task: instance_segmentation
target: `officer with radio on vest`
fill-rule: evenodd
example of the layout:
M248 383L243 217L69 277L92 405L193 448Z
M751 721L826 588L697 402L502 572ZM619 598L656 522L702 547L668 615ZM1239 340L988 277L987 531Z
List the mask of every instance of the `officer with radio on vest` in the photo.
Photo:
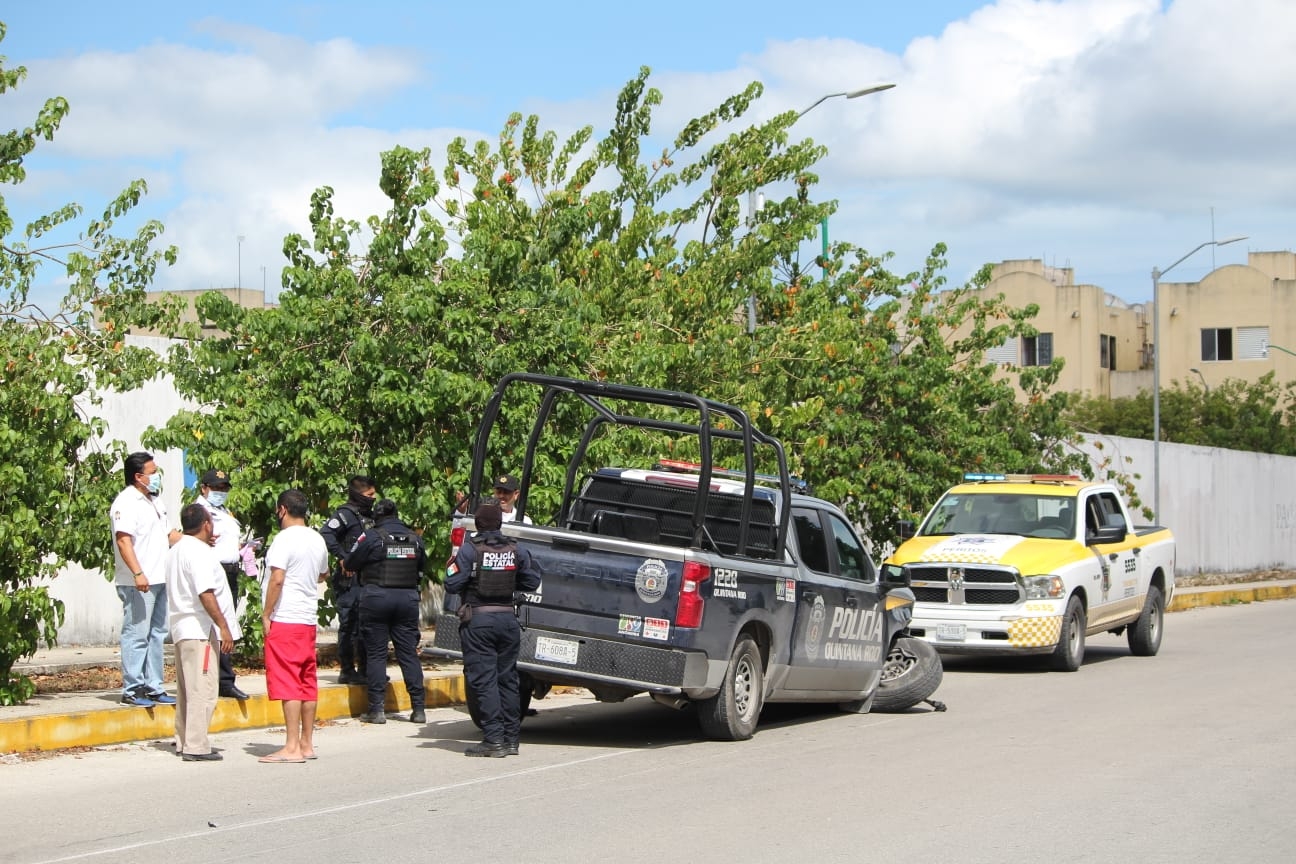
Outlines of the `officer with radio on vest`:
M474 513L476 533L466 539L447 568L446 592L462 595L459 611L461 644L467 685L477 694L484 740L466 749L465 755L475 757L499 757L518 754L520 721L517 660L522 636L513 599L516 591L534 591L541 584L541 573L529 551L501 533L502 513L498 501L480 505Z
M360 585L359 610L361 636L366 652L367 693L369 710L361 719L370 723L386 723L385 698L388 641L392 643L411 702L410 722L426 723L423 670L417 653L419 638L419 586L427 558L422 538L398 518L396 505L391 499L382 499L373 506L374 525L361 533L343 562L346 570L357 573Z

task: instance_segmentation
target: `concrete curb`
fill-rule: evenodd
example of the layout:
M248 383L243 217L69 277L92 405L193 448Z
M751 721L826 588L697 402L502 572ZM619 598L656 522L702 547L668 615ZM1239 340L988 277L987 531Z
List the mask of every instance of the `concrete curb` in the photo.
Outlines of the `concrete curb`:
M1166 611L1172 612L1183 611L1195 608L1256 602L1267 600L1288 599L1296 597L1296 582L1284 581L1250 583L1243 585L1198 588L1176 592Z
M0 719L0 753L43 751L76 747L90 747L169 738L174 736L174 705L143 708L113 704L108 707L38 714L24 718ZM246 701L219 698L210 728L211 732L281 726L284 722L280 701L271 700L263 693L252 693ZM322 721L356 717L369 709L364 686L320 684L316 717ZM425 676L426 707L441 707L463 703L465 698L462 674L456 671ZM409 710L410 702L403 681L389 682L385 704L388 712ZM118 699L116 691L100 695L105 701Z

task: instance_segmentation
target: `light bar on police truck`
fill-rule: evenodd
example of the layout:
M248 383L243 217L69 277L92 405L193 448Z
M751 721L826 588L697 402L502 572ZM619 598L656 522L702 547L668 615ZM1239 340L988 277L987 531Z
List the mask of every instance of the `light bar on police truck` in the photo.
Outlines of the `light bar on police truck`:
M981 482L1002 481L1023 483L1077 481L1082 479L1079 475L1055 474L1010 474L998 473L964 472L963 477L963 482Z

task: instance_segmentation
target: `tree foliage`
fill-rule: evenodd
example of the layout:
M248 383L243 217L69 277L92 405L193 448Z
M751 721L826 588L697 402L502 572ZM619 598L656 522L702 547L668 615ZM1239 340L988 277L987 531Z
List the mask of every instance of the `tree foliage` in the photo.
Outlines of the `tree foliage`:
M92 568L112 565L106 513L120 483L121 444L104 440L105 425L88 412L105 388L130 389L159 373L161 363L154 353L125 345L121 335L130 326L160 326L175 319L174 308L146 303L145 291L159 263L175 254L152 249L162 226L148 221L132 238L113 235L114 222L126 215L146 191L143 182L131 185L78 233L72 230L82 209L71 203L18 229L0 195L0 398L0 632L0 705L24 701L34 690L28 678L12 676L13 663L35 651L41 641L54 644L63 615L63 604L50 596L45 583L68 561ZM19 185L25 178L24 160L42 140L50 141L69 108L64 99L48 99L30 126L0 134L0 183ZM34 280L44 266L56 268L69 286L57 310L43 310L29 300ZM0 96L18 86L27 73L23 67L8 69L0 56ZM49 240L55 234L75 234L66 243ZM6 29L0 22L0 42Z
M1296 456L1296 383L1279 384L1271 371L1254 382L1231 378L1208 390L1192 381L1174 383L1160 393L1160 439L1167 442ZM1067 412L1067 420L1082 431L1152 440L1154 415L1153 397L1149 391L1141 391L1137 396L1114 399L1090 398L1078 400Z
M350 473L370 473L438 549L454 490L464 488L478 416L493 383L504 373L523 370L692 391L741 406L788 444L797 471L883 540L897 517L918 514L965 469L1045 470L1076 462L1059 417L1065 398L1047 395L1060 366L1020 372L1029 399L1021 404L983 352L1014 334L1030 332L1029 315L971 293L986 280L944 291L944 248L937 246L922 272L896 276L885 269L886 258L840 243L827 261L802 262L802 248L835 205L812 198L822 146L791 138L794 111L745 127L743 118L763 89L755 83L686 125L651 159L653 109L662 101L644 69L621 92L609 130L599 139L588 126L562 141L535 117L510 116L496 144L455 140L438 166L428 150L397 148L382 155L379 184L389 203L386 212L361 220L338 215L328 187L312 196L309 236L290 236L279 308L244 310L214 292L197 304L203 319L227 335L180 344L170 357L178 388L201 406L173 418L149 443L185 447L195 465L234 466L234 506L264 526L277 491L297 485L324 511ZM516 471L535 405L507 405L501 422L504 444L487 470ZM561 483L562 453L542 453L530 509L543 519ZM787 191L746 220L741 203L755 189ZM951 336L966 320L975 323L967 336ZM750 296L758 326L747 326Z

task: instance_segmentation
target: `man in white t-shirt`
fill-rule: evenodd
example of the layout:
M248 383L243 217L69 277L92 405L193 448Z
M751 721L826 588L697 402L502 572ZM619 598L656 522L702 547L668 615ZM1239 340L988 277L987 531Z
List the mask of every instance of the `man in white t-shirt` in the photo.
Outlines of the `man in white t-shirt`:
M214 536L214 521L205 506L195 502L181 510L181 525L185 535L170 549L167 564L167 600L169 627L176 654L178 698L175 715L175 737L177 750L185 761L219 761L223 757L211 748L208 731L218 696L219 657L232 651L234 643L241 635L224 571L211 544Z
M302 762L314 758L313 733L318 692L316 650L319 595L318 585L328 577L328 549L320 533L306 525L307 501L301 490L289 489L279 495L275 511L281 529L272 542L266 554L267 579L264 589L262 622L264 634L266 678L269 698L281 701L286 725L286 742L284 748L260 758L259 762L274 763Z
M516 477L510 474L503 474L496 477L494 483L494 493L501 510L502 522L515 522L518 516L515 506L520 494L520 484ZM523 524L532 524L532 520L529 516L523 515L522 520Z
M163 684L163 645L168 631L165 577L168 548L182 536L169 528L166 509L160 496L162 476L150 453L140 451L127 455L123 468L125 487L115 498L110 510L114 544L114 584L123 606L120 652L123 683L122 704L147 708L158 704L174 704L177 700L165 691Z

